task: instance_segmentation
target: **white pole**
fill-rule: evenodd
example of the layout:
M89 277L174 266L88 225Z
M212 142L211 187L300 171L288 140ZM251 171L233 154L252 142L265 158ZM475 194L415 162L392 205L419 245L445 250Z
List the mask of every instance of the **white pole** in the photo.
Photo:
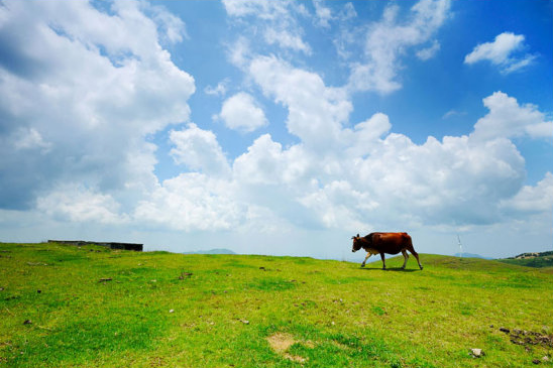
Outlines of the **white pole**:
M461 240L459 235L457 235L458 240L458 244L460 252L460 257L463 257L463 250Z

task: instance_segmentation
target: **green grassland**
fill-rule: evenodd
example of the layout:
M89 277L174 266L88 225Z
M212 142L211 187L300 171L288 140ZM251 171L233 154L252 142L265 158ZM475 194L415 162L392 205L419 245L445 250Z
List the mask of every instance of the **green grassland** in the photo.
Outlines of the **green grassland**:
M0 244L0 366L9 367L552 367L553 268L531 268L486 260L419 254L425 269L421 272L411 257L405 271L400 270L402 256L387 260L388 271L382 271L379 257L362 269L355 263L292 257L233 255L185 255L162 252L136 252L115 250L94 246L78 247L54 244ZM472 348L481 348L485 356L473 357Z
M520 259L497 259L498 261L510 264L524 266L540 268L547 267L553 267L553 255L548 256L542 256L530 258Z

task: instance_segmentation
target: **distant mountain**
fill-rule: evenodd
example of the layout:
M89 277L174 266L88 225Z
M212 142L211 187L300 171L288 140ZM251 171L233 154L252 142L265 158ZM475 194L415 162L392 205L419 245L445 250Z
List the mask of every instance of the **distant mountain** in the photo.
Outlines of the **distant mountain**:
M202 250L192 251L182 252L182 254L236 254L235 252L229 249L212 249L208 250Z
M477 258L489 260L491 260L494 258L486 257L482 256L478 254L466 253L457 253L453 256L459 257L470 258Z
M514 257L503 259L498 259L496 260L505 263L538 268L547 267L553 267L553 251L546 251L544 252L533 252L520 254Z

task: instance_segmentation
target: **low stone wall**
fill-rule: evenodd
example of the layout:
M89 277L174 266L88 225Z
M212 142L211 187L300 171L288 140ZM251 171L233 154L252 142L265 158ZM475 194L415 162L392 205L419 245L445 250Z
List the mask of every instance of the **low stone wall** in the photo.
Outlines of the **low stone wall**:
M76 240L72 241L62 240L48 240L48 242L78 246L95 245L101 246L108 247L112 249L118 249L136 251L143 251L143 244L130 243L112 242L102 242L86 241Z

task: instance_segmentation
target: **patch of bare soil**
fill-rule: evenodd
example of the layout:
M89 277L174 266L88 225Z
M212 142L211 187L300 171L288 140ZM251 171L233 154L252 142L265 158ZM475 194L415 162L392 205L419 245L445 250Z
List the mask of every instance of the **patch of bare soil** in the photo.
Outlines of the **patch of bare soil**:
M270 346L275 352L289 360L302 363L308 359L296 355L292 355L287 352L290 347L297 342L291 334L287 333L278 332L266 338Z

